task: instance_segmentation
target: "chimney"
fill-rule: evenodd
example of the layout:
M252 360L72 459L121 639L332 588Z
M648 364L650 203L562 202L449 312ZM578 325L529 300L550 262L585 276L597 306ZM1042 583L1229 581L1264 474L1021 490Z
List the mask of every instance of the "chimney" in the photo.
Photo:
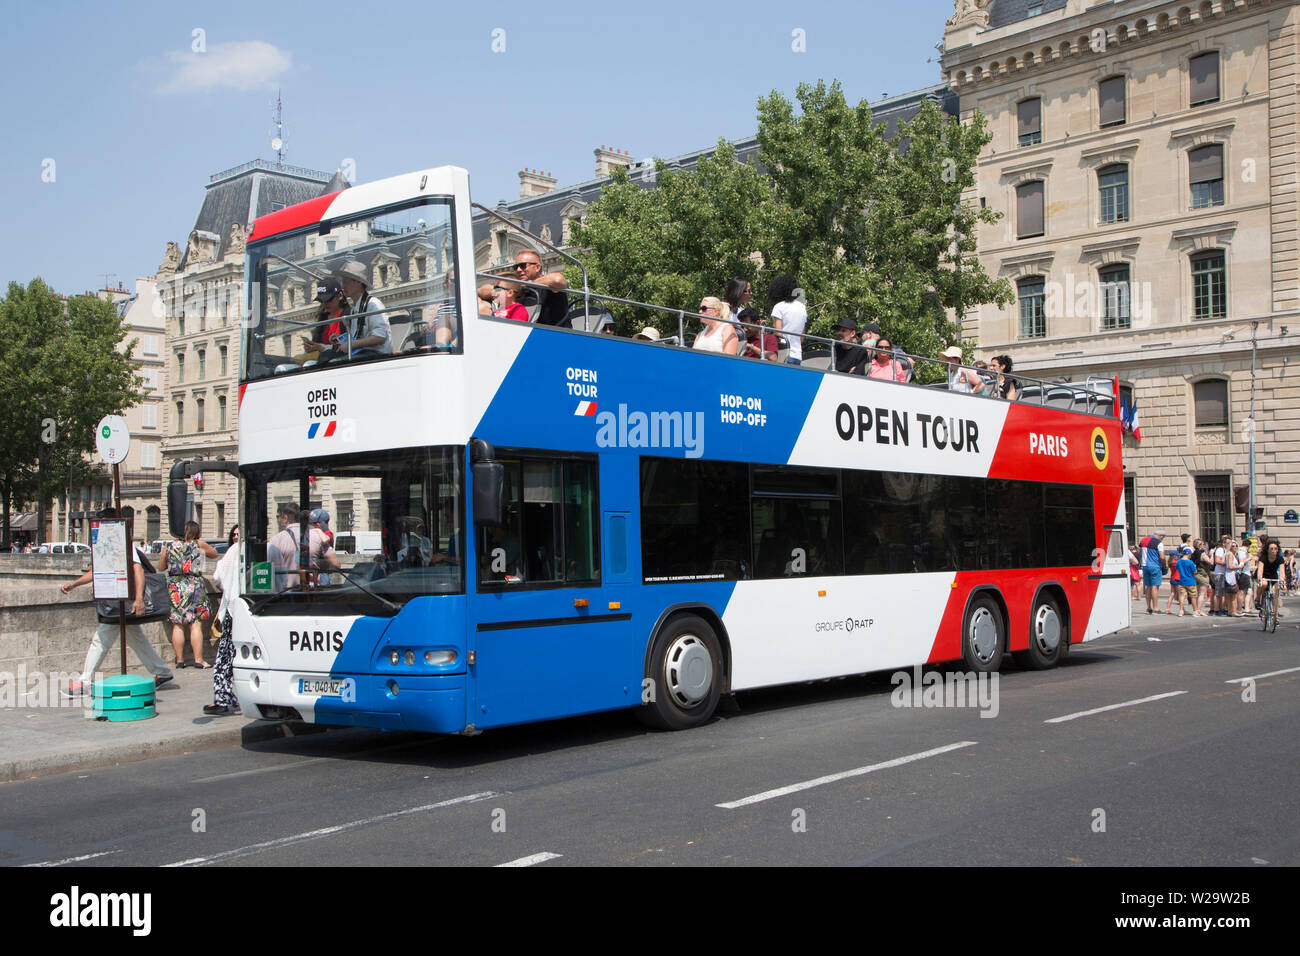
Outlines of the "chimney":
M520 180L520 190L519 197L523 199L548 193L555 189L557 181L550 173L526 168L518 173Z
M610 176L614 168L620 166L626 167L632 165L634 161L628 151L610 148L603 145L594 151L596 159L596 178L602 178Z

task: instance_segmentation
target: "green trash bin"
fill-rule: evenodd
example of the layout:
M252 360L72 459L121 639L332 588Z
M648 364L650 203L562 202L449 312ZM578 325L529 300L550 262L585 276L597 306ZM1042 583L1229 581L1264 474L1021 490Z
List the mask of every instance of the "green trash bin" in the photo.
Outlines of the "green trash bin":
M131 721L151 718L156 715L155 704L156 685L153 676L129 675L119 675L92 682L92 713L94 718L112 721Z

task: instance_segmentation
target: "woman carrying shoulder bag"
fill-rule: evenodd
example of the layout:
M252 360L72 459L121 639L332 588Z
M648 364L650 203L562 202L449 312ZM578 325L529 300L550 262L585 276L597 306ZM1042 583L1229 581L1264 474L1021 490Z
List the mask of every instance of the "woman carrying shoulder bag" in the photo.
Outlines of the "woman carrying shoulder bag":
M169 620L173 624L172 639L177 668L183 668L185 625L189 628L195 668L206 669L210 667L202 658L202 622L211 618L203 578L203 557L217 559L218 553L209 545L200 539L201 528L194 520L185 524L183 541L173 542L165 546L162 559L167 575L172 608Z

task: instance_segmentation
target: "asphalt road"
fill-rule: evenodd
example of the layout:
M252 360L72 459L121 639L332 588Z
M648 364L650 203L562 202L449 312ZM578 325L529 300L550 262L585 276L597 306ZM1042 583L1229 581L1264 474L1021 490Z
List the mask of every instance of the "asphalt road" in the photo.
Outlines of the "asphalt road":
M627 714L605 714L456 738L346 730L7 784L0 793L0 864L322 866L379 865L780 865L1295 866L1300 860L1300 632L1294 616L1266 636L1251 619L1213 624L1136 616L1134 630L1075 649L1066 665L1047 673L1004 667L996 691L996 716L981 717L979 707L895 707L889 674L748 693L710 725L683 733L648 733Z

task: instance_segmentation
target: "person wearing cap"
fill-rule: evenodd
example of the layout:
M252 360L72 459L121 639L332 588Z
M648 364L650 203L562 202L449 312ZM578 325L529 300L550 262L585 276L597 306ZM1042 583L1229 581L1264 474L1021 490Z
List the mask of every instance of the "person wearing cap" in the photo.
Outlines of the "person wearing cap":
M756 309L744 306L736 317L739 323L745 323L737 325L738 341L744 343L740 354L753 358L759 358L765 361L776 361L779 349L779 338L773 333L760 328L760 317ZM762 342L761 354L759 345L760 335Z
M961 393L977 394L983 391L986 384L980 375L973 368L966 368L962 366L963 353L961 347L957 345L953 345L944 350L941 357L949 364L948 383L949 390Z
M1185 544L1181 549L1177 563L1180 585L1178 589L1179 616L1184 616L1184 600L1190 605L1192 616L1204 616L1199 609L1198 587L1196 581L1196 566L1193 560L1193 548Z
M856 344L858 327L855 319L846 317L839 320L836 326L837 341L834 346L834 366L837 371L845 373L863 375L870 360L871 348Z
M1141 566L1148 614L1162 613L1158 607L1158 591L1162 581L1163 555L1163 544L1164 532L1158 529L1154 534L1143 538L1139 541L1140 555L1139 562Z
M862 330L861 337L861 343L868 348L874 348L876 343L882 335L882 330L877 321L873 320Z
M311 337L303 336L301 342L305 353L296 360L300 365L314 356L320 361L321 353L330 352L332 357L336 357L333 347L344 329L343 317L350 303L344 298L342 286L334 277L321 277L316 284L315 300L322 305Z
M353 304L347 313L349 327L346 331L351 340L350 357L367 357L392 354L391 330L384 303L369 293L369 278L365 265L357 260L350 260L335 273L342 284L344 293ZM345 356L349 354L346 346L341 350Z
M333 532L329 530L330 513L322 509L313 509L308 515L309 531L309 567L314 570L325 569L334 570L340 568L340 562L333 548ZM330 583L329 576L325 574L320 574L317 583L325 586Z
M633 336L634 339L653 342L659 341L660 336L657 329L652 326L646 326L639 332Z

